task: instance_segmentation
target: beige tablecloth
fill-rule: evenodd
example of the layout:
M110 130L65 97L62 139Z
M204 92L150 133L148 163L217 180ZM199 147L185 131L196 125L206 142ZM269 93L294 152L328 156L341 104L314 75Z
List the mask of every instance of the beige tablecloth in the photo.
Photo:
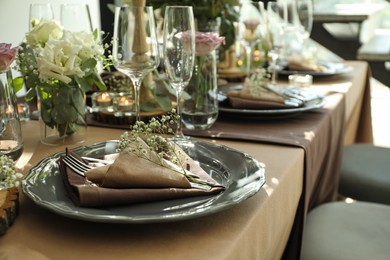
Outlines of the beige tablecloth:
M180 222L136 225L111 224L87 222L63 217L39 207L21 194L20 214L14 224L4 236L0 237L0 258L17 259L198 259L277 259L281 258L293 227L297 228L307 209L321 202L322 194L328 199L334 196L335 183L322 183L321 177L313 178L308 182L308 172L326 172L332 165L338 151L328 152L323 150L322 146L340 147L342 136L330 141L328 137L337 135L337 133L318 134L330 131L332 125L344 120L348 123L345 128L360 132L364 131L363 126L370 131L372 125L366 124L368 119L355 118L356 124L349 119L355 110L359 110L359 99L350 98L356 92L356 97L361 96L367 88L367 65L361 62L352 64L358 72L350 75L324 80L318 88L328 91L343 92L347 94L332 94L326 107L318 111L314 111L298 117L275 122L275 127L286 125L290 127L291 132L276 138L276 133L283 133L271 130L271 122L266 123L262 138L255 129L244 128L252 131L250 139L237 136L227 136L225 131L217 131L221 134L204 140L220 143L248 153L266 165L266 185L254 196L233 208L208 216ZM18 166L24 167L25 172L43 158L61 150L65 147L49 147L39 143L39 127L37 121L23 122L23 132L25 140L25 152L18 162ZM123 130L93 127L89 127L86 144L112 139L117 139ZM306 119L316 125L305 127L301 125ZM215 129L229 123L221 121L215 125ZM313 191L319 189L321 196L314 196ZM365 97L361 104L369 103L369 97ZM360 122L362 127L358 129L351 129ZM273 138L277 141L264 140L268 136ZM344 115L332 115L344 110ZM252 124L240 122L241 127ZM310 147L311 142L317 143L316 147ZM310 158L320 158L320 162L309 159ZM292 234L301 234L299 229ZM256 122L261 126L265 122ZM297 129L291 129L290 123Z

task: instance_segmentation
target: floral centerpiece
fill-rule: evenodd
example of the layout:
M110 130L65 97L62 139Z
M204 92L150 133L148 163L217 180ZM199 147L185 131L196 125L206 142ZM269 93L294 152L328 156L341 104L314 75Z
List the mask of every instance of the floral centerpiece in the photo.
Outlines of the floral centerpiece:
M235 28L234 24L238 19L238 11L236 7L240 5L240 0L172 0L168 1L166 0L148 0L147 3L151 5L156 9L163 8L168 5L184 5L193 7L194 15L197 21L198 31L202 31L205 32L210 30L202 30L204 26L211 25L219 19L219 34L225 37L225 44L222 49L226 50L235 43Z
M26 35L24 43L20 48L17 58L17 67L21 73L28 91L25 98L28 100L38 97L40 112L40 117L46 126L52 129L57 129L59 138L63 138L71 135L78 131L79 126L85 124L85 115L86 111L84 97L86 91L91 90L94 85L103 90L105 89L105 85L99 75L97 70L99 62L107 61L104 56L104 48L98 39L98 33L96 30L92 33L82 32L74 32L66 30L54 21L50 20L43 20L34 26Z

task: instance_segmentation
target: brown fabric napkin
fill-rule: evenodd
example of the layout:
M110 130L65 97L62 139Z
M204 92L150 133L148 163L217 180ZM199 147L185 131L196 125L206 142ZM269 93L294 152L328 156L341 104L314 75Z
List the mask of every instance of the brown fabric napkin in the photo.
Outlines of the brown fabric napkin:
M284 103L284 98L269 91L265 90L265 89L256 95L251 94L249 89L244 87L241 91L231 91L227 92L227 96L229 100L231 107L238 109L273 109L288 108L293 106Z
M187 157L186 164L189 165L190 172L186 172L214 185L205 189L192 184L185 176L172 170L167 169L127 152L120 153L112 164L95 168L86 173L87 178L80 176L71 169L60 158L60 169L65 186L71 199L76 205L84 207L102 207L122 205L188 197L206 195L218 193L224 190L224 187L211 178L200 166L197 162L188 157L183 150L182 154ZM75 154L69 151L73 155L83 162L83 160Z
M323 66L319 64L309 60L307 60L297 56L292 56L287 59L288 63L287 68L288 66L288 70L295 71L317 72L320 72L325 70L326 68Z

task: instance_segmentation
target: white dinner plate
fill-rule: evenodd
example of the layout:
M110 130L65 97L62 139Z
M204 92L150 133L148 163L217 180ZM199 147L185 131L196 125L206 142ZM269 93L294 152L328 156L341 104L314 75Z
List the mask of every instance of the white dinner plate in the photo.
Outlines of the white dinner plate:
M226 190L218 194L205 196L137 204L122 206L99 208L77 207L70 199L65 188L59 171L58 158L65 153L58 153L44 159L30 170L22 183L23 192L36 204L63 216L89 221L113 223L146 223L176 221L198 217L218 212L240 203L257 193L265 182L264 166L254 158L242 152L220 145L208 142L196 141L186 141L179 144L190 157L199 162L203 169L218 182L225 186ZM90 145L82 146L72 150L81 156L98 157L115 152L117 141L108 141Z

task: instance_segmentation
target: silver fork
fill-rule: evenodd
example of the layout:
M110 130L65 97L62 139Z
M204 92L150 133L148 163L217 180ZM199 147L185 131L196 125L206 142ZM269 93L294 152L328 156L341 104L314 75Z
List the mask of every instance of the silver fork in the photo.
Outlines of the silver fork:
M66 154L66 155L62 157L62 161L71 169L76 173L84 177L86 172L89 170L93 169L94 167L91 166L82 162L70 154Z

